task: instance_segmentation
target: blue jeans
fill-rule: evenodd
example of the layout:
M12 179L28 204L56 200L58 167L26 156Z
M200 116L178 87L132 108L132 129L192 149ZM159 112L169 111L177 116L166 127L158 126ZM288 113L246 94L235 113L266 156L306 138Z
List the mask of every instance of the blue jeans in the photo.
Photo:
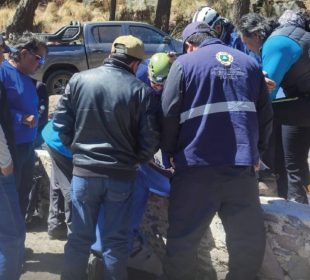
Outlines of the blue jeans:
M170 183L169 179L158 172L152 168L147 164L142 164L138 170L133 193L133 203L132 218L130 224L129 247L129 251L131 251L133 244L134 239L139 233L139 228L142 221L145 210L147 203L149 192L150 191L158 195L166 197L169 195L170 189ZM96 242L92 246L92 250L97 252L101 252L102 246L100 236L100 230L103 219L99 219L97 228L96 232L97 238ZM99 216L103 216L102 210Z
M20 277L24 256L24 251L25 229L24 220L21 214L18 196L16 189L15 179L14 175L4 176L0 174L0 280L16 280Z
M104 280L127 280L128 241L128 235L132 209L132 196L134 181L128 181L99 177L81 177L73 176L71 184L72 188L71 192L72 196L72 232L68 237L68 241L65 247L65 256L64 267L61 280L81 280L87 279L86 272L91 245L95 242L96 238L95 232L100 208L103 210L102 221L102 232L100 232L101 240L103 247L102 253L104 268Z

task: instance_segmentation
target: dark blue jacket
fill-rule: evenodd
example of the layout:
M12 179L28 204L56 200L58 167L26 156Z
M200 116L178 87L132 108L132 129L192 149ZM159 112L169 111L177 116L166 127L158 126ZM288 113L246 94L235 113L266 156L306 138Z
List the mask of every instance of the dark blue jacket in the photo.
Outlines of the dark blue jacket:
M259 150L262 151L266 148L272 127L272 109L270 99L262 73L257 62L241 52L224 45L220 40L213 38L208 38L200 45L199 49L191 53L180 56L171 68L163 94L162 103L163 116L162 125L162 150L173 155L177 167L215 165L235 165L250 166L256 164L259 159Z

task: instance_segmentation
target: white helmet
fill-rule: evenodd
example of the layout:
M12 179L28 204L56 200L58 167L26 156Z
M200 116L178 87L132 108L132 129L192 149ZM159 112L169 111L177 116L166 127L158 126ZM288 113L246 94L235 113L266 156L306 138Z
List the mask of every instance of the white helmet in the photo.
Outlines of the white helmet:
M204 6L197 10L194 15L192 22L201 21L205 22L212 28L214 28L215 23L219 21L217 20L225 20L225 18L221 17L215 10L209 7L205 6Z

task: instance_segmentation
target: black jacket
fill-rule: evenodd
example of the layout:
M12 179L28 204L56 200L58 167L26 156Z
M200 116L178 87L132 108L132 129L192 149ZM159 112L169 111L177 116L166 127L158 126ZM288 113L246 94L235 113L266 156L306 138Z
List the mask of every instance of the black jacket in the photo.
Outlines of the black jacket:
M159 131L156 116L156 101L150 88L136 78L127 65L114 59L106 59L103 66L76 74L71 78L64 94L60 100L54 116L54 129L59 131L61 140L66 146L70 146L73 153L74 175L87 176L108 176L127 179L131 179L135 176L137 164L148 161L157 150L159 142Z
M0 81L0 124L4 132L7 141L11 156L14 162L15 156L15 149L14 132L13 130L11 116L10 111L8 106L7 97L6 91L2 83Z

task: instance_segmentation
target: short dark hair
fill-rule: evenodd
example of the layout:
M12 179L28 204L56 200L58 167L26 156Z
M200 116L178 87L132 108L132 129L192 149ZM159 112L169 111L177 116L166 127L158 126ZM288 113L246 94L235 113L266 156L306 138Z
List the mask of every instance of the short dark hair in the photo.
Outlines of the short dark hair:
M264 42L268 37L274 30L276 28L280 25L279 24L277 20L273 18L266 18L256 13L249 13L243 16L242 16L237 26L238 31L242 33L245 36L249 37L255 32L257 32L263 40Z
M141 62L141 60L132 56L126 55L127 54L115 53L111 53L110 56L110 58L113 58L118 60L128 65L131 64L131 63L136 61Z
M187 42L197 47L205 40L208 38L213 38L215 37L211 35L211 34L203 32L204 33L200 32L202 33L198 32L200 33L195 33L190 36L186 39L186 43Z
M30 51L37 52L39 48L45 48L46 52L48 51L47 45L47 41L45 37L29 32L25 32L22 36L15 38L10 39L10 43L16 51L11 53L10 54L10 58L16 61L20 61L20 53L22 49L26 49Z

